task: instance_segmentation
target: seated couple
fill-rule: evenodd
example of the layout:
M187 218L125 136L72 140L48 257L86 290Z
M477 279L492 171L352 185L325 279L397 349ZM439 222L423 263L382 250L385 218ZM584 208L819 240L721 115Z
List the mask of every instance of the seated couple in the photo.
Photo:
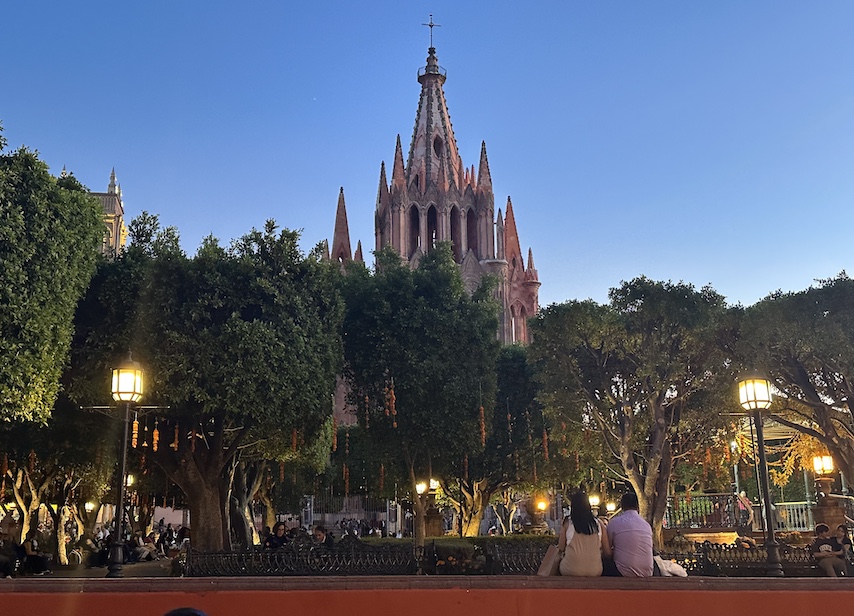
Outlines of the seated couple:
M571 512L561 529L558 548L564 555L560 563L559 571L562 576L594 577L599 576L648 577L653 575L653 544L651 526L639 515L637 495L630 493L624 494L621 500L622 512L609 522L599 519L593 515L587 495L581 491L571 496Z

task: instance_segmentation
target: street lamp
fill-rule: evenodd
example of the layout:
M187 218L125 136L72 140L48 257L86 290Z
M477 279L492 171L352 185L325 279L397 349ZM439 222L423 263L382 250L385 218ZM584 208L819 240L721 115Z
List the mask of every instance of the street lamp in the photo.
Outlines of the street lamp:
M129 352L128 358L112 371L112 383L111 388L112 396L115 401L125 403L123 437L121 443L119 485L116 511L115 532L112 545L110 563L108 569L107 578L119 578L123 577L122 569L124 557L123 539L124 507L125 496L128 432L130 416L130 404L139 402L143 393L143 371L141 365L133 360Z
M768 379L758 376L746 376L739 380L738 387L740 404L744 410L751 414L756 427L756 435L758 443L760 484L764 506L766 537L765 545L767 556L767 572L769 576L780 577L784 575L780 559L779 546L775 537L774 520L770 490L762 420L760 411L768 409L772 403L771 384Z
M834 470L833 458L829 455L822 455L813 457L813 465L816 476L815 481L816 502L818 503L820 499L826 497L831 491L834 479L830 476Z
M591 494L588 498L589 503L594 516L598 517L599 513L600 497L595 494Z

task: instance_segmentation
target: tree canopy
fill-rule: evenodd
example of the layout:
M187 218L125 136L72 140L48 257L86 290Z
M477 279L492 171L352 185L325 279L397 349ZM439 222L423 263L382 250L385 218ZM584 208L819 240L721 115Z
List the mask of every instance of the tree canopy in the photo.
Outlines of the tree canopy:
M113 263L104 265L85 305L87 330L80 333L84 346L77 358L88 383L77 390L82 395L107 397L108 365L121 359L129 347L146 369L146 404L160 405L158 427L164 442L151 456L188 497L193 521L194 543L201 549L219 549L228 544L227 509L231 467L241 450L253 444L289 441L293 432L302 444L318 437L331 413L331 398L342 355L340 330L343 308L336 286L337 271L332 264L321 262L318 250L306 257L298 249L298 233L278 228L270 221L263 231L253 231L224 248L209 237L193 258L186 258L164 235L143 225L145 245L133 245ZM124 287L111 286L117 275L128 276ZM153 248L150 239L165 238Z
M725 347L735 333L722 297L707 287L698 291L690 285L638 278L611 290L609 305L574 301L546 308L534 319L531 352L542 386L541 399L553 424L565 423L578 429L596 432L613 476L630 484L639 497L642 515L659 531L666 506L667 488L675 465L699 446L704 447L725 422L718 413L729 407L721 385L728 372Z
M467 454L483 450L481 408L493 408L495 389L497 307L487 287L468 296L448 245L442 243L423 257L414 271L389 249L378 252L375 273L357 264L349 269L343 283L346 310L345 323L345 371L357 417L376 456L400 467L414 498L416 482L455 474ZM423 522L420 499L414 499L418 520ZM416 524L416 538L423 538L423 529Z
M60 377L68 359L74 310L93 273L104 231L101 206L72 175L58 179L50 175L47 165L33 152L21 147L17 152L0 154L0 302L0 421L26 420L43 422L48 418L60 389Z
M803 291L791 293L774 293L746 310L738 348L744 365L759 370L773 381L778 395L772 409L772 418L782 424L816 439L830 452L847 477L854 476L854 422L850 403L854 395L854 282L844 272L835 278L823 281Z

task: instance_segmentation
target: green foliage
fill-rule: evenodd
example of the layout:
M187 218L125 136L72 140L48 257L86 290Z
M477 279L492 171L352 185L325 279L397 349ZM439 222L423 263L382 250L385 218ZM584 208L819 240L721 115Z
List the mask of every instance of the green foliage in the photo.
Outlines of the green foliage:
M854 424L850 402L854 394L854 281L843 272L835 278L819 281L817 285L796 293L774 293L746 310L738 350L745 366L759 370L773 380L778 398L772 409L776 421L814 438L832 453L836 463L847 476L854 471Z
M297 431L305 462L318 468L322 463L318 438L329 446L331 398L342 355L340 334L343 306L337 290L338 269L317 259L317 251L307 258L298 249L298 234L268 223L262 231L254 230L225 249L213 238L207 238L193 259L179 251L175 231L161 230L155 217L145 215L131 224L131 246L113 262L103 265L79 311L79 346L75 356L75 398L82 404L103 403L108 393L109 368L131 349L146 371L145 404L158 406L163 443L153 458L186 494L205 549L220 549L224 532L211 526L221 522L222 499L226 465L240 452L250 460L256 447L272 458L288 458L293 430Z
M640 277L611 291L609 305L574 301L544 309L533 323L532 353L542 387L541 397L552 425L565 424L596 435L612 478L631 483L641 497L641 509L650 521L661 519L670 475L675 464L708 445L725 426L719 412L731 407L727 347L734 337L735 324L721 297L709 288L695 290L691 285L656 282Z
M35 153L23 148L13 153L0 155L0 309L0 421L46 421L58 394L60 377L68 358L74 310L93 273L103 232L102 211L97 201L72 177L57 180L49 174L47 166Z
M465 292L458 268L453 260L449 246L442 244L423 257L417 269L412 270L390 249L378 252L376 274L358 265L350 268L343 282L347 311L345 318L345 373L351 386L358 419L371 443L371 451L377 461L399 462L409 471L423 478L430 470L437 477L454 472L452 464L473 453L481 451L479 407L492 408L495 392L494 362L498 347L495 337L497 308L484 289L470 298ZM393 387L395 402L392 409L388 400Z

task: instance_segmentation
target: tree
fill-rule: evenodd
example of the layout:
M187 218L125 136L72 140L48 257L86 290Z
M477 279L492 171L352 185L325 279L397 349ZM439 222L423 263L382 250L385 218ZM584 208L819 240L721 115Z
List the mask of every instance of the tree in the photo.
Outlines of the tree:
M854 396L854 281L843 272L836 278L825 280L801 292L772 294L746 310L738 348L745 365L762 371L775 385L778 395L769 416L781 424L814 438L829 450L841 471L848 477L854 477L854 419L850 402Z
M93 292L90 327L83 337L88 342L78 358L89 385L79 387L80 394L108 391L106 367L121 358L120 347L130 348L147 369L146 403L168 406L158 419L163 444L150 456L185 493L190 506L194 547L201 550L220 550L230 542L229 509L233 464L240 451L296 430L302 443L314 441L331 412L331 397L341 356L340 327L343 308L335 287L336 268L321 261L319 250L306 257L298 250L298 233L277 228L270 221L263 231L253 231L224 249L210 237L191 260L173 249L170 242L156 249L133 247L115 263L116 271L124 272L131 280L121 294L131 294L131 299L119 300L117 309L110 301L117 293L105 287ZM106 271L100 280L106 283L117 273Z
M74 310L93 273L104 231L101 206L72 176L56 179L49 174L47 165L33 152L23 148L13 153L0 155L0 301L0 421L46 421L58 395L61 373L68 359Z
M549 474L550 462L547 431L541 407L536 400L537 388L532 369L527 360L527 349L521 345L503 346L498 353L496 363L497 394L495 404L483 413L483 424L481 428L481 441L484 446L480 452L471 451L457 467L456 474L442 487L460 515L461 533L465 536L477 536L487 507L494 495L500 493L501 498L495 509L510 514L514 504L510 488L522 488L523 492L543 487ZM509 530L509 519L499 517L505 533ZM457 486L451 487L452 480Z
M719 411L731 408L729 387L720 387L727 379L728 356L724 350L735 332L722 297L709 288L695 290L692 285L656 282L640 277L611 290L609 305L575 301L548 307L534 319L531 353L542 385L541 399L552 422L563 422L596 432L614 477L631 485L639 498L641 515L650 522L659 540L674 465L714 438L716 431L725 427Z
M480 407L491 408L494 401L497 309L487 286L468 297L448 244L438 244L413 271L390 248L379 251L374 274L357 264L351 267L342 281L347 309L345 319L345 371L360 424L378 460L387 460L389 469L398 463L410 488L416 519L416 543L422 546L426 530L427 494L416 495L416 484L427 479L459 476L455 468L469 453L482 451Z

